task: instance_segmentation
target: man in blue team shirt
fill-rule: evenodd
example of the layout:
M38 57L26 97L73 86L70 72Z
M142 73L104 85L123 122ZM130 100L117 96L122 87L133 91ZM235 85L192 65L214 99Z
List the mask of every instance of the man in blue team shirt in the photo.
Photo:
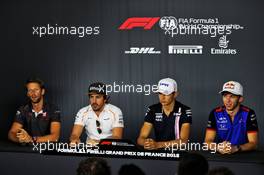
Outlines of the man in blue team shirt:
M216 108L211 111L209 118L206 132L205 141L209 146L210 149L216 149L219 153L224 154L231 154L240 151L248 151L256 149L258 141L258 128L256 116L255 112L251 109L241 104L243 101L243 89L242 85L238 82L234 81L229 81L224 84L222 91L218 92L222 94L223 103L224 105Z

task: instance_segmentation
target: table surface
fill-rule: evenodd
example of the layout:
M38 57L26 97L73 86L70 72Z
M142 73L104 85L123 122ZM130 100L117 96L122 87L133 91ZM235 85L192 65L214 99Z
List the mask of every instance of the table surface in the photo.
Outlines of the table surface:
M254 151L248 152L241 152L233 154L227 155L223 155L216 153L212 153L204 151L194 151L197 153L201 154L206 157L208 161L229 162L243 163L264 164L264 151L258 150ZM0 152L17 152L30 153L34 153L39 154L39 152L37 151L33 151L33 146L31 145L22 145L14 143L7 141L0 141ZM49 152L45 152L46 155L52 155L73 156L87 156L87 154L85 153L79 154L67 153ZM142 157L136 157L124 156L124 158L145 159L147 158ZM121 156L112 156L101 154L97 156L104 157L123 157ZM119 148L117 147L112 147L109 149L115 150L119 150ZM153 157L154 158L149 158L147 159L156 160L161 160L161 159ZM141 149L137 150L136 151L137 152L147 152L149 151L144 151ZM161 153L165 151L151 151L154 152L159 152ZM170 159L173 160L178 160L178 158L173 158L175 159ZM136 150L134 148L133 150L134 152ZM165 161L168 158L164 158ZM129 149L125 149L128 150L129 152Z

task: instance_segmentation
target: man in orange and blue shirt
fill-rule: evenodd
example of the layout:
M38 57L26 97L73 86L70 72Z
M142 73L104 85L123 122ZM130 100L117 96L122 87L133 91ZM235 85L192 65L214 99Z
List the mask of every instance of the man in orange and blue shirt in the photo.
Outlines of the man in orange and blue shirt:
M248 151L256 149L258 141L258 126L255 112L251 109L241 104L244 100L243 95L243 89L242 85L238 82L234 81L229 81L224 84L222 91L218 92L222 94L223 103L224 105L216 108L211 111L209 117L205 139L205 143L208 144L210 149L216 149L219 153L224 154L231 154L240 151ZM221 149L219 149L219 144L223 145ZM216 139L216 145L214 142ZM214 147L217 146L217 148Z

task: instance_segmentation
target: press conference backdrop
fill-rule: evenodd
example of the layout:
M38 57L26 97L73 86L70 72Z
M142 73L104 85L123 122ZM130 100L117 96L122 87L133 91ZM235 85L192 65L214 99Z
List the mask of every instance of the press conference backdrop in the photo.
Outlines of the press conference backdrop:
M262 1L258 0L247 1L243 0L206 0L202 1L192 0L168 0L158 1L136 0L130 1L126 0L52 1L29 1L25 2L14 0L9 1L1 1L0 13L1 25L0 31L1 39L1 60L0 75L1 79L0 118L0 139L7 140L7 133L15 116L16 110L26 99L24 85L25 80L29 77L35 76L44 80L47 88L46 97L49 101L58 104L62 112L62 141L68 141L76 114L81 107L88 105L87 89L90 83L100 81L109 85L110 102L122 109L125 122L125 130L124 137L135 141L144 120L144 115L148 106L159 101L157 95L149 90L155 86L160 78L171 77L177 81L180 94L177 99L192 108L193 116L192 131L190 141L203 142L209 112L213 108L222 104L219 92L224 82L231 80L239 81L244 87L245 100L244 104L254 109L257 115L260 132L260 149L264 146L263 127L264 100L263 65L263 20Z

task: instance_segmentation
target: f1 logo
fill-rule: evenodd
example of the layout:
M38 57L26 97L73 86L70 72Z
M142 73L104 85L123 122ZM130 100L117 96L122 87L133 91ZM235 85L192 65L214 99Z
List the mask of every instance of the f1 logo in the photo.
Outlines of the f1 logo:
M145 31L146 30L150 30L154 25L160 18L161 17L130 17L132 18L128 18L119 28L119 30L128 30L132 29L136 27L143 27Z

